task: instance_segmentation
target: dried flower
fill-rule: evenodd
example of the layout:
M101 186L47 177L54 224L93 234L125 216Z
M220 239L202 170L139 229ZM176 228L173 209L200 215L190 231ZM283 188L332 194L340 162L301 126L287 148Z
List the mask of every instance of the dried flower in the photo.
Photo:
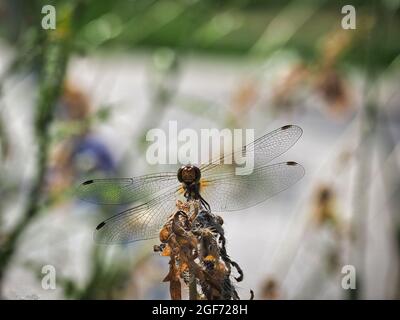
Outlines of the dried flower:
M268 277L264 282L264 283L261 290L261 295L262 299L268 300L272 300L277 299L281 296L279 288L279 286L276 280L270 277Z
M315 222L319 225L327 223L331 223L335 224L336 216L333 208L334 198L333 190L330 188L325 186L321 186L316 192L315 196L314 207L314 214Z
M348 89L348 85L343 76L337 71L333 68L325 68L316 75L315 84L314 84L316 92L320 95L328 107L328 111L332 114L336 116L345 114L349 110L351 106L351 95Z
M231 280L232 266L238 271L239 276L235 278L238 282L243 280L243 273L238 264L230 259L226 250L222 218L202 208L197 200L190 200L186 202L177 201L177 211L169 218L160 231L160 238L161 244L154 247L154 251L159 252L163 256L170 256L170 269L163 281L170 282L170 291L171 299L182 300L182 282L189 287L189 294L191 299L204 299L215 300L240 299Z

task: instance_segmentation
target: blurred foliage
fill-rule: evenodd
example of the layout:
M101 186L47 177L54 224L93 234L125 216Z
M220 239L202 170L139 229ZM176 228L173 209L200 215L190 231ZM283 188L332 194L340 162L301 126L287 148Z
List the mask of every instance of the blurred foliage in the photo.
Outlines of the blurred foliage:
M42 5L53 4L57 8L57 29L74 28L77 32L74 41L75 49L82 53L103 48L108 50L162 47L170 47L180 51L200 51L225 54L252 54L263 56L284 45L300 54L306 61L315 59L318 54L319 39L330 32L332 28L339 28L342 16L341 7L349 3L342 1L309 0L301 1L275 0L271 1L251 0L222 1L200 0L159 1L149 0L126 0L108 1L104 0L58 1L47 1L6 0L0 6L0 14L1 18L0 33L12 45L30 46L26 38L40 37L40 33L31 30L39 26L42 17L40 13ZM400 44L397 40L400 32L400 3L396 0L381 1L381 6L385 11L385 19L377 21L374 17L374 1L354 0L352 3L357 9L357 29L349 31L356 34L352 46L343 57L348 62L355 65L363 65L365 53L360 48L367 36L365 29L374 24L379 24L379 33L373 38L372 48L374 64L384 65L393 60L400 50ZM79 19L71 26L68 21L68 15L73 3L83 3L87 8L79 12Z
M36 154L36 171L28 193L28 198L22 216L11 231L1 239L0 254L0 284L7 268L16 250L19 239L28 226L40 211L43 198L43 189L48 163L50 143L51 139L49 129L54 117L54 110L57 102L63 90L64 81L70 50L70 41L73 37L72 29L66 32L61 29L54 32L33 33L33 37L32 42L29 42L28 49L22 54L17 54L6 73L18 69L19 65L25 63L25 55L30 56L35 60L38 59L37 69L37 73L39 81L38 90L38 95L35 107L34 130L35 136L38 146L38 151ZM67 19L71 19L75 20L79 11L80 7L77 5L69 8ZM26 59L31 62L30 58Z

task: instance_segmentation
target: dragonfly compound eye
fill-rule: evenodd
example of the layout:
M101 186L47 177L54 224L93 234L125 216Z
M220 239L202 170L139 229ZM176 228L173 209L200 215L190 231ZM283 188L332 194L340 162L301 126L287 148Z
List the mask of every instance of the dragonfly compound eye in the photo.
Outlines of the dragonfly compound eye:
M183 169L186 167L181 167L178 171L177 175L178 181L182 183L184 182L183 179L182 175Z
M194 166L183 166L185 167L181 167L178 171L178 180L183 183L190 184L195 182L199 182L201 176L200 169Z

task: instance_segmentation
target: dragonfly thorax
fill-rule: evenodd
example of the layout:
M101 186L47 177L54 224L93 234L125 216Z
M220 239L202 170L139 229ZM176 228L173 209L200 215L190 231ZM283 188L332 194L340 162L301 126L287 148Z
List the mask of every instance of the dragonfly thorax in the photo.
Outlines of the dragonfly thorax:
M201 176L201 172L199 168L195 166L191 165L186 165L184 166L183 166L178 170L177 177L179 181L180 182L185 184L186 185L196 184L199 183Z

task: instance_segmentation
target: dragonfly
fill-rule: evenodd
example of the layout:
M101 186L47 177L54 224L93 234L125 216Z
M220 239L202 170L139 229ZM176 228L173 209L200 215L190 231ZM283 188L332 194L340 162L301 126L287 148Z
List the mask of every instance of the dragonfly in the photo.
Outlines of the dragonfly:
M298 125L286 125L262 136L238 150L218 157L201 166L184 165L176 172L167 172L152 174L129 178L97 179L85 181L77 189L78 197L88 202L105 205L125 205L134 203L138 204L105 220L99 224L94 232L94 240L99 243L110 244L122 244L142 240L156 238L165 222L176 210L176 200L183 196L187 199L198 199L207 210L217 213L241 210L254 206L287 189L301 179L305 173L304 168L296 162L290 161L268 164L274 159L283 154L295 144L301 136L303 131ZM235 166L224 161L228 158L235 159L237 154L243 155L251 151L254 161L254 168L250 174L239 175L235 174Z

